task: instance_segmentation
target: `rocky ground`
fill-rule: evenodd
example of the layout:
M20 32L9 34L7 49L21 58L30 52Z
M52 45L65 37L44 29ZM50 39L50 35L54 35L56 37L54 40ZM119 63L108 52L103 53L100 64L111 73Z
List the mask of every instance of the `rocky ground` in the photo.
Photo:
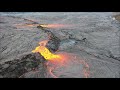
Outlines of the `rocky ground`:
M22 77L27 78L35 77L40 78L49 78L53 77L48 70L49 67L46 66L47 61L43 58L40 54L36 53L33 54L31 51L35 49L39 42L43 40L48 40L48 32L50 33L52 38L50 39L48 45L47 43L47 48L52 52L56 52L58 49L58 52L65 52L74 54L85 61L89 66L89 78L120 78L120 30L119 13L105 12L95 13L97 12L83 12L74 12L76 13L70 12L60 12L54 13L50 12L32 13L9 13L2 13L1 11L0 16L0 77L3 78L18 78ZM74 62L67 67L68 68L61 67L52 71L52 74L56 75L60 72L62 72L63 73L59 74L59 78L71 77L74 78L83 78L85 77L81 74L82 72L82 65ZM71 25L69 27L55 28L47 28L47 32L41 28L37 27L37 24L57 24L67 24ZM35 26L33 26L27 25L25 24L31 24ZM80 59L77 60L80 61Z

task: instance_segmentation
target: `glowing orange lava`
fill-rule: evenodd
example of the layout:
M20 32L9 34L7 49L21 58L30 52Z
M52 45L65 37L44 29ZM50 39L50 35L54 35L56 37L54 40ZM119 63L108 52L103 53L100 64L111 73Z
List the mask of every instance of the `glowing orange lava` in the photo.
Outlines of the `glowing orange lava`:
M14 25L18 28L22 28L31 27L35 27L39 24L16 24Z
M34 53L38 52L47 60L51 60L60 59L62 58L58 55L52 53L45 47L48 41L49 40L44 40L46 41L43 41L39 43L41 45L39 46L38 46L34 49L36 50L31 51Z
M52 54L46 47L42 46L39 46L35 48L36 49L32 51L33 53L38 52L47 60L51 60L58 59L59 58L60 60L60 56L58 55Z
M29 28L37 27L37 26L40 26L41 28L52 28L55 29L55 28L66 28L66 27L72 27L73 26L72 24L29 24L29 23L25 23L25 24L15 24L15 25L17 28L26 28L27 27L28 28L29 27ZM74 26L75 26L75 25Z
M82 66L83 68L82 72L81 70L79 71L78 69L78 72L74 73L73 78L74 77L76 77L74 75L78 75L78 77L81 77L88 78L90 73L89 72L89 66L85 61L84 59L83 61L83 59L79 57L74 54L70 53L62 52L61 53L57 54L63 58L61 59L57 59L52 61L48 61L47 64L48 69L51 76L55 78L58 78L62 75L69 75L67 73L71 74L75 71L71 69L72 70L68 70L68 69ZM53 73L56 71L57 71L57 73ZM82 75L84 76L81 76Z
M46 63L47 68L49 73L52 77L57 78L61 75L64 74L65 69L67 69L73 67L71 66L76 67L76 65L79 66L77 65L82 66L83 64L83 71L78 73L80 74L81 76L83 72L84 77L87 78L89 77L89 65L85 62L86 61L82 59L75 55L75 54L63 52L52 53L49 51L50 50L46 48L46 44L48 43L48 40L43 40L45 41L42 41L38 44L40 45L36 47L32 52L34 53L38 52L47 60L49 61ZM60 68L64 68L63 71L60 71L59 74L56 75L52 72L58 69L59 70Z
M46 28L58 28L67 27L71 25L61 24L42 24L39 26Z

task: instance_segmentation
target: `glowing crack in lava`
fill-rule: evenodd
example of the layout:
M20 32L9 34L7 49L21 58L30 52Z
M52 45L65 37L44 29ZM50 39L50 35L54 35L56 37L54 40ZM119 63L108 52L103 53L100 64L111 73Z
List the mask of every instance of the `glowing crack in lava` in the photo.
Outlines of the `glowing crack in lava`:
M73 25L60 24L40 24L39 26L43 27L44 28L58 28L69 27Z
M50 74L53 78L60 78L65 77L70 78L68 77L72 78L70 77L76 78L80 78L80 77L84 78L88 78L89 76L89 72L90 74L89 69L89 65L84 61L86 60L84 60L78 56L74 54L71 53L61 52L57 54L59 55L63 58L61 59L57 59L52 61L48 61L46 66L48 66L48 70Z
M61 28L72 27L74 25L69 24L71 25L65 24L31 24L27 23L25 24L16 24L14 25L18 28L24 28L28 27L31 28L35 27L48 28L53 28L53 29L57 28Z
M70 74L71 73L75 74L71 76L82 77L88 78L89 76L89 65L85 62L86 61L80 58L76 55L71 53L62 52L52 53L45 47L48 42L48 40L43 40L45 41L42 41L38 44L40 45L36 47L35 50L31 51L34 53L38 52L47 60L49 60L44 64L47 66L48 74L51 74L47 76L50 77L52 76L53 78L57 78L62 76L60 75L65 75L63 74L68 75L65 77L69 76L68 77L71 77ZM69 75L68 74L69 71Z

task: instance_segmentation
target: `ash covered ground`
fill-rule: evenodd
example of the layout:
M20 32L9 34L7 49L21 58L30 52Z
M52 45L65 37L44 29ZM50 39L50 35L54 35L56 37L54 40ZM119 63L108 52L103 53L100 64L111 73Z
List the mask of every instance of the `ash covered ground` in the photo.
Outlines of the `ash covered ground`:
M52 78L58 76L58 78L84 78L84 76L82 72L84 69L83 70L84 65L79 63L77 63L81 60L85 61L89 66L89 74L88 78L120 78L120 20L119 15L120 13L104 12L64 12L35 12L37 13L27 12L26 13L18 12L4 13L0 12L0 77L3 78L17 78L21 77L28 78ZM73 60L70 60L70 64L68 64L67 68L63 67L60 67L52 70L49 68L54 67L56 66L52 65L49 67L47 67L47 62L40 54L30 52L36 48L37 47L39 42L43 40L47 40L48 38L48 33L44 32L41 28L39 28L35 25L36 26L25 25L28 24L32 24L30 25L39 24L65 24L63 25L69 24L69 26L68 27L48 28L47 30L51 32L54 37L57 37L57 40L51 38L51 42L53 41L53 43L48 43L48 49L52 51L53 47L56 52L58 48L58 52L64 52L72 54L75 54L79 59L77 57L77 62L73 62ZM74 58L69 58L72 59Z

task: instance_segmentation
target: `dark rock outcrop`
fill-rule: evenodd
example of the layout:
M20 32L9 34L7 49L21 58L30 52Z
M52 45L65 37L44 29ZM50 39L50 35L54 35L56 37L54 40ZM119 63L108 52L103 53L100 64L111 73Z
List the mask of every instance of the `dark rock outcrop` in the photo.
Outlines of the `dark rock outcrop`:
M44 62L45 64L45 59L38 53L33 54L35 53L33 53L29 53L31 54L24 55L14 60L5 62L6 63L0 64L0 74L2 78L18 78L22 77L23 79L24 75L25 74L31 72L31 71L34 72L39 69L39 70L42 69L40 70L45 71L45 67ZM28 74L26 78L29 78L29 76ZM43 77L44 77L42 74L41 79ZM41 73L43 74L45 73Z
M39 25L36 27L42 30L46 33L48 34L49 40L46 46L51 52L54 52L58 50L60 43L61 40L56 36L49 30L48 30L45 28Z

